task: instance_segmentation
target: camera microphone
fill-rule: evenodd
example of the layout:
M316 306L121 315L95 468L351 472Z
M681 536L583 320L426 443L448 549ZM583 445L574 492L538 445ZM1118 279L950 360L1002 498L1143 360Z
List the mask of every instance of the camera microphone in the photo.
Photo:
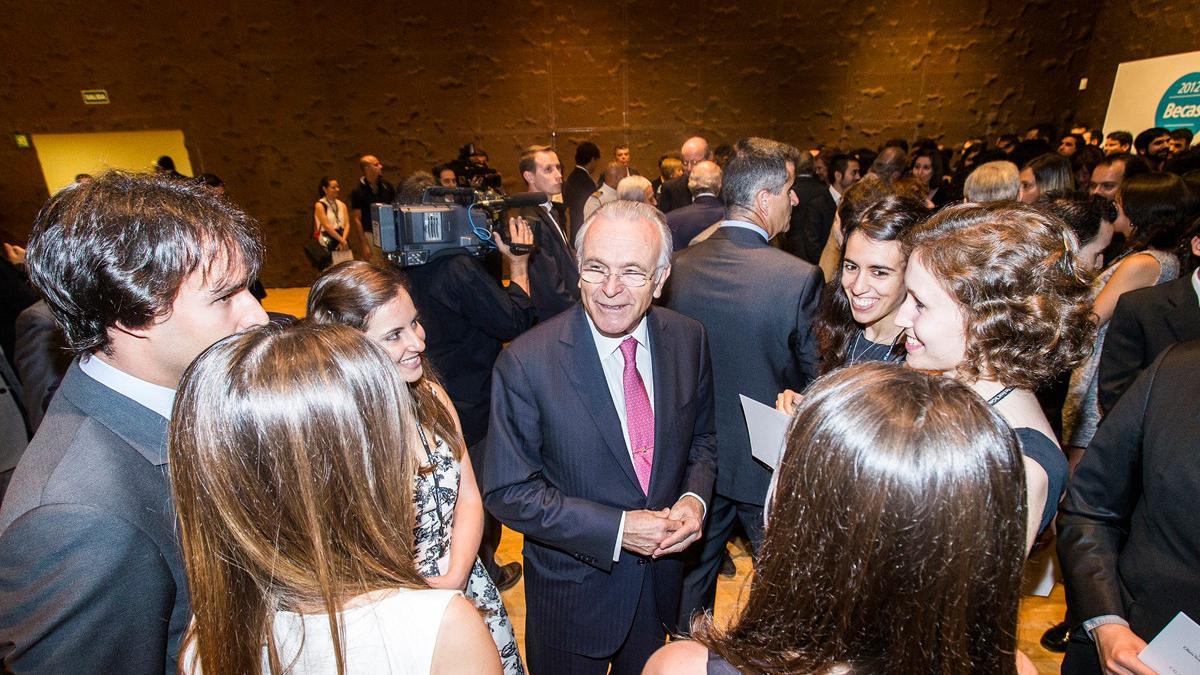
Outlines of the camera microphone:
M545 203L549 200L549 196L543 192L524 192L497 199L482 200L475 203L476 205L487 208L503 207L504 208L517 208L531 206L539 206Z

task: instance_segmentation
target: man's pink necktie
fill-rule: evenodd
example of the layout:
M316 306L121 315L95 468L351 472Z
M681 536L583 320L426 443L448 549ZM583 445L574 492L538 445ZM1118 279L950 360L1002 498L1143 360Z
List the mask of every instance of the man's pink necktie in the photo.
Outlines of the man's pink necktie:
M654 416L642 378L636 367L636 350L638 346L637 340L631 336L621 343L620 348L624 358L623 384L626 410L626 420L634 468L643 492L648 494L654 451Z

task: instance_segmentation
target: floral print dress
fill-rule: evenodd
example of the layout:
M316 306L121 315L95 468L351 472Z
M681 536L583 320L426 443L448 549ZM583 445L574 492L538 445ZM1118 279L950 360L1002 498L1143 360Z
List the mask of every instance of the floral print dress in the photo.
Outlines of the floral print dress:
M415 530L416 560L418 570L423 577L440 576L448 571L454 510L457 502L460 480L460 464L444 441L437 437L435 447L428 450L430 456L415 479L414 496L418 514ZM484 619L500 654L505 675L523 675L524 670L512 626L497 588L477 557L463 593L484 613Z

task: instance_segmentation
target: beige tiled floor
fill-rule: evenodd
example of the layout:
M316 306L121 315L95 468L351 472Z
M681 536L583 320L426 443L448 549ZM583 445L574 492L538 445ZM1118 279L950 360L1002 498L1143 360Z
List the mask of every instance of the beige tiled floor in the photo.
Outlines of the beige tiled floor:
M1042 674L1058 673L1062 656L1045 651L1038 642L1043 631L1061 620L1066 606L1062 588L1059 584L1048 598L1026 597L1021 606L1018 628L1020 648L1033 660ZM748 590L752 561L748 553L735 546L732 550L738 573L735 578L719 578L715 613L718 620L727 620L735 615L744 590ZM263 304L266 309L300 316L304 314L308 288L269 288L269 295ZM524 587L523 580L502 594L523 653L525 624ZM521 534L505 529L497 557L502 563L521 560Z

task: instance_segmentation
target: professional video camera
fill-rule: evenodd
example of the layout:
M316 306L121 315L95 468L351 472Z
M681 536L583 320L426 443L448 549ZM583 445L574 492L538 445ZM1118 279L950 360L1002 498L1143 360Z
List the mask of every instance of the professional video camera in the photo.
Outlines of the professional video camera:
M509 244L507 227L500 226L504 209L543 204L549 199L545 193L521 193L507 197L491 192L483 192L468 188L450 188L432 187L425 190L420 204L373 204L371 208L373 228L372 235L374 242L392 262L404 267L423 265L443 251L461 249L473 255L479 256L494 248L493 229ZM520 255L527 254L532 250L530 246L518 244L510 246L513 252ZM444 201L451 196L452 202Z

